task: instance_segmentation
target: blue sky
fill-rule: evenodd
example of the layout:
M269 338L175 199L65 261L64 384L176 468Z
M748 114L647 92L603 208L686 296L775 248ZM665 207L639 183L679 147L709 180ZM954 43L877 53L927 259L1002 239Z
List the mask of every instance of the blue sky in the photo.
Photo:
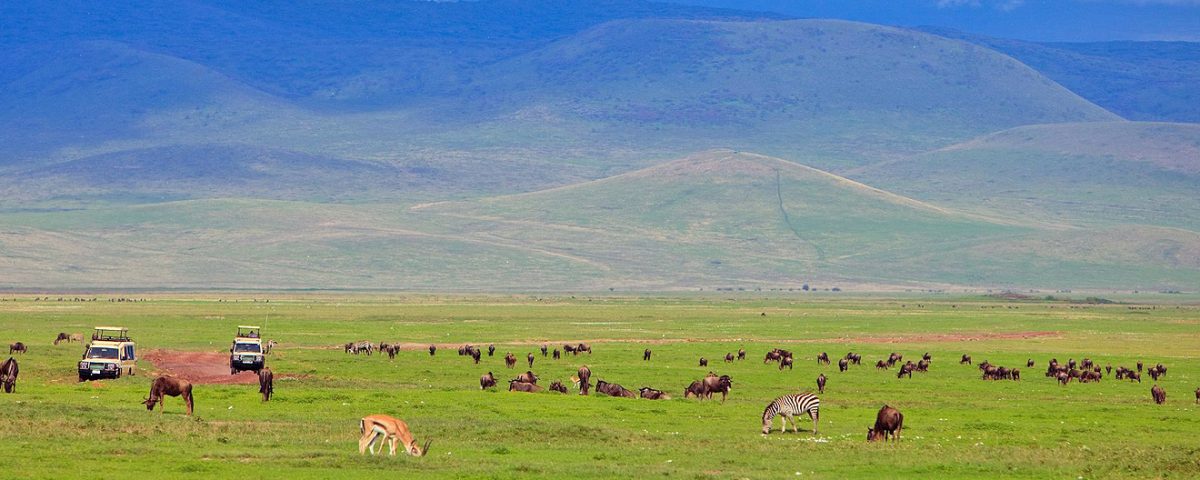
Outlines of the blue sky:
M934 25L994 36L1039 41L1170 40L1200 41L1200 0L664 0L675 3L770 11L803 17L842 18L884 24L908 26Z

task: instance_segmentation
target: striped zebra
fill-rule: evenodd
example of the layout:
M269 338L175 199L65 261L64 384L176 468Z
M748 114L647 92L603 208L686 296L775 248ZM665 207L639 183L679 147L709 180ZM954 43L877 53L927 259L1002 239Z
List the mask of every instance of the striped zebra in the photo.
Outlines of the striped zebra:
M764 435L769 433L776 415L781 415L781 431L786 432L786 423L791 420L795 432L799 432L798 423L794 417L807 412L813 422L813 433L816 435L819 417L819 400L817 396L811 393L804 393L783 395L769 404L763 412L762 421L762 431Z

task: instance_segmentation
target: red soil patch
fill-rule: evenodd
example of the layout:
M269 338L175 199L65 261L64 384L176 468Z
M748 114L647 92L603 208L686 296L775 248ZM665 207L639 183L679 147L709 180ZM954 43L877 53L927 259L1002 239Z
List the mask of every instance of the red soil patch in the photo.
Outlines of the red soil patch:
M151 350L143 355L142 359L151 361L160 374L169 375L186 380L195 384L258 384L258 376L253 372L241 372L236 375L229 375L229 354L217 352L199 352L164 350Z

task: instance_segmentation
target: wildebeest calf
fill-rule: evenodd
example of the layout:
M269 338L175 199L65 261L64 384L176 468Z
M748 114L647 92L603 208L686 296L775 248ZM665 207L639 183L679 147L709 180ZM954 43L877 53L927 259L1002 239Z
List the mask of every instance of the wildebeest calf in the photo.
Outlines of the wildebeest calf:
M885 404L877 414L877 418L874 427L868 429L867 440L870 442L882 440L887 441L889 434L893 441L898 441L903 423L903 415L897 410Z
M27 346L22 342L16 342L10 345L10 349L9 353L10 355L15 352L18 353L23 353L21 354L27 353Z
M643 387L639 389L640 397L644 399L657 400L666 400L671 398L666 394L660 390L654 389L650 387Z
M551 385L549 389L552 391L558 392L564 394L568 393L567 389L561 382L556 380Z
M194 402L193 397L192 384L188 381L172 377L164 376L160 376L154 380L151 386L149 397L143 401L148 410L153 410L156 404L158 404L160 413L164 410L164 402L165 396L181 396L186 404L186 414L190 417L193 413Z

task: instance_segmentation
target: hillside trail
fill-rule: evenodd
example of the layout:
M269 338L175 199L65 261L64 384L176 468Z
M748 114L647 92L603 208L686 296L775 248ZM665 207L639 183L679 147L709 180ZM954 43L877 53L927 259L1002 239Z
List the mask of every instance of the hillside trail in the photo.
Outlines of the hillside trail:
M169 375L186 380L194 384L258 384L258 376L253 371L246 371L233 375L229 375L229 354L220 352L205 352L183 351L156 349L145 353L141 358L152 363L158 374Z

